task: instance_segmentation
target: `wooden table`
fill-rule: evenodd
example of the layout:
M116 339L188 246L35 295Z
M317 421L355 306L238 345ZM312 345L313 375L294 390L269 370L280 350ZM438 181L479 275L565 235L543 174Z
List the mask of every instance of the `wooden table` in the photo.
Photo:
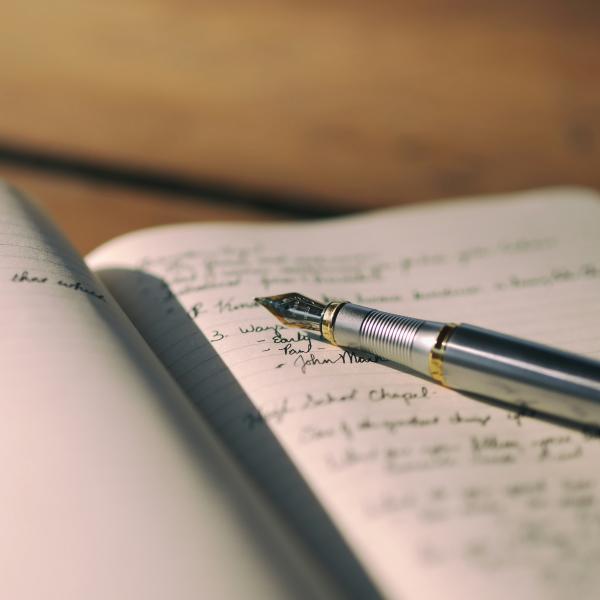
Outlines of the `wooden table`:
M80 250L86 251L114 235L135 228L176 220L294 218L461 195L495 192L562 183L600 186L600 2L538 2L457 0L450 3L427 0L400 2L233 0L191 3L184 0L122 0L97 4L76 0L34 1L3 4L0 35L0 173L42 200Z

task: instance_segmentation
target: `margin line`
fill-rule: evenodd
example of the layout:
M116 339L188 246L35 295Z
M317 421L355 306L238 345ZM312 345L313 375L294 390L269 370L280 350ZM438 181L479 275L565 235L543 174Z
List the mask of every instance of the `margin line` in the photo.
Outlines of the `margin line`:
M232 205L254 208L291 217L305 219L337 216L357 211L350 208L334 208L329 206L326 200L316 197L303 197L280 195L240 188L208 180L191 178L153 169L131 167L47 152L15 146L0 140L0 162L65 176L74 176L91 180L131 187L157 193L164 193L215 202L219 201Z

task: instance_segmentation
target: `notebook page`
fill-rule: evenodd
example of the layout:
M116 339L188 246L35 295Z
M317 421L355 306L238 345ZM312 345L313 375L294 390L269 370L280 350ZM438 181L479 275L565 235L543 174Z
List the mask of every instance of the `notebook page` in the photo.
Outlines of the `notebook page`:
M98 281L50 223L18 193L0 182L0 495L3 504L0 513L0 597L25 599L108 598L180 599L184 598L311 597L323 583L302 561L295 548L281 538L257 504L256 494L239 480L239 474L210 431L201 423L168 375Z
M297 483L265 438L265 430L273 434L385 596L413 598L505 598L553 598L590 597L600 584L596 564L600 555L599 442L571 430L525 417L464 397L389 366L330 346L297 330L284 329L251 298L294 290L324 300L340 298L420 318L476 324L600 358L600 203L596 194L576 189L555 189L307 224L256 226L181 225L131 234L100 248L89 261L102 272L135 324L182 387L242 460L268 488L289 518L303 520L306 534L313 534L308 507L295 503Z

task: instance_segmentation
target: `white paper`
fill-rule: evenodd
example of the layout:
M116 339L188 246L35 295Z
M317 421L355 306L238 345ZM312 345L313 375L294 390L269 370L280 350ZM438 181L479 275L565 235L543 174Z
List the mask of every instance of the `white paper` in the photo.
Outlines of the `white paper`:
M265 430L272 431L384 596L414 598L552 598L593 597L599 587L600 527L600 444L576 432L524 417L467 398L383 364L368 362L298 331L282 328L252 298L294 290L319 299L339 298L420 318L472 323L600 358L600 203L595 193L574 189L556 189L374 214L309 224L253 226L180 225L127 235L93 253L90 263L101 272L140 331L194 403L273 495L285 513L305 523L307 536L311 531L310 507L294 505L297 481L289 476L279 454L263 443Z
M315 593L315 585L326 595L327 587L307 566L295 547L272 524L235 468L125 317L78 256L44 218L14 192L0 183L0 412L0 597L8 599L142 599L307 597Z

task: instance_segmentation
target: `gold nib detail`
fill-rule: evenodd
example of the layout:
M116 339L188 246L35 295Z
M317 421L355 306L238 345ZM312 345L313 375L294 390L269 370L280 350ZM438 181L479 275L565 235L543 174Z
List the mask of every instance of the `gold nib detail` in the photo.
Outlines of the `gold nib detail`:
M287 326L317 331L321 331L321 322L323 313L325 309L325 305L315 300L309 298L298 293L287 293L273 296L255 298L256 302L268 310L283 324Z

